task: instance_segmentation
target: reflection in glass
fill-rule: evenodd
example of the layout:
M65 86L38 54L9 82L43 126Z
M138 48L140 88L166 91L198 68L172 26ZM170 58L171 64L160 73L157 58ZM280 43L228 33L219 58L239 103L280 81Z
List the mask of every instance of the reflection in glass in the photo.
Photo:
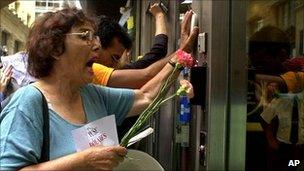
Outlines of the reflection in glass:
M296 159L301 160L304 164L304 75L303 38L303 9L303 1L291 0L252 1L249 2L247 14L248 65L248 102L247 107L248 111L247 122L246 170L287 170L291 168L288 165L289 161Z

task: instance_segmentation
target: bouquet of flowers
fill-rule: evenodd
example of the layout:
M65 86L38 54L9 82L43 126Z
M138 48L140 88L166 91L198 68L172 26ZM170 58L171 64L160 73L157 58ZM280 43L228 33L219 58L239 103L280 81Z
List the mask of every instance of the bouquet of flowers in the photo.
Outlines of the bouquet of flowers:
M175 81L176 79L175 75L180 72L183 68L184 67L192 67L194 63L191 54L185 52L179 49L176 53L177 59L177 63L173 63L172 61L169 62L174 68L171 73L162 86L156 97L148 107L141 113L139 117L135 123L131 128L124 136L121 141L120 145L124 147L127 147L129 140L133 137L138 134L141 129L152 115L157 112L161 105L171 99L178 95L188 95L190 98L193 97L192 87L190 83L188 81L184 80L180 81L181 86L177 91L177 92L167 98L165 98L167 92Z

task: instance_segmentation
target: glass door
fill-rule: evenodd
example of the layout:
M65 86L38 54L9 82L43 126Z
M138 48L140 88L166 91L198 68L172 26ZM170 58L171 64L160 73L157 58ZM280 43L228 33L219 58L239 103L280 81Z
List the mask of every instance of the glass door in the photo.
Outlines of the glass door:
M304 2L301 0L280 0L258 1L250 0L248 3L246 23L246 38L248 66L247 116L246 161L246 170L296 170L300 165L304 163L304 127L303 123L304 119L304 103L303 99L304 85L303 29L303 17L304 12L303 7Z

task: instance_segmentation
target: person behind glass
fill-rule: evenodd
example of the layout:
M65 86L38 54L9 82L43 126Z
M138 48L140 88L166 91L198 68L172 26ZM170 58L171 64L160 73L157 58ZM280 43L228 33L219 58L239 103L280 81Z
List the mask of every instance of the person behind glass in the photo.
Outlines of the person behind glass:
M80 152L76 152L71 131L93 121L115 113L116 122L120 123L125 117L137 115L147 107L155 97L161 86L173 69L171 64L166 64L159 74L158 74L140 89L115 89L89 84L93 77L92 65L96 58L100 45L97 37L93 35L96 30L94 22L81 11L75 8L66 8L55 12L47 12L36 20L30 30L27 43L28 61L28 69L30 74L37 78L36 82L17 90L9 103L2 111L0 117L0 138L1 146L0 153L1 169L6 170L14 169L45 170L74 170L79 169L94 170L111 170L122 161L127 152L125 148L118 146L103 147L99 146L89 148ZM37 163L41 156L41 148L43 139L42 130L43 121L42 116L42 97L39 90L43 93L48 102L50 116L50 162ZM188 52L192 50L193 36L199 30L196 28L190 33L183 35L181 42ZM189 23L192 13L188 12L185 22ZM177 57L173 52L171 60L176 63Z
M290 45L289 38L286 32L274 26L267 25L263 27L258 31L253 34L250 38L249 43L249 54L248 54L250 61L250 69L254 71L257 74L264 74L277 75L282 73L286 71L282 64L289 58L290 52Z
M279 76L267 75L260 74L256 75L256 80L266 82L267 84L267 97L265 97L269 103L261 114L261 124L264 130L269 147L268 152L269 158L268 164L269 170L296 170L297 167L288 167L288 164L291 159L297 159L304 163L304 112L302 112L304 109L304 57L297 57L285 61L283 64L287 71Z
M252 122L252 121L257 122L259 121L259 115L261 111L257 110L253 112L259 102L256 96L254 84L251 84L251 82L254 82L256 74L262 74L278 76L286 71L282 64L289 58L290 52L290 45L288 36L285 32L278 28L274 26L267 25L263 27L251 36L249 42L249 50L248 55L249 59L248 78L249 82L248 87L248 101L251 102L247 104L247 108L252 114L247 117L247 121Z
M258 95L259 89L255 86L259 84L252 84L252 82L256 83L256 74L262 74L272 76L278 76L286 71L283 66L283 62L289 58L290 52L290 45L289 38L286 32L275 26L266 25L253 34L249 39L248 57L249 57L248 80L247 109L250 114L251 115L247 115L247 122L254 122L258 123L262 120L260 116L262 112L262 108L257 106L259 106L261 102ZM271 155L272 150L266 141L267 139L263 133L249 131L248 134L248 140L252 137L259 136L260 139L265 140L265 144L261 144L251 141L247 141L248 146L252 146L257 149L262 148L261 150L268 154L263 156L259 158L262 163L264 156L267 161L268 167L271 168L273 164L272 165L271 159ZM249 158L256 155L260 155L259 151L249 149L247 155ZM274 123L277 122L277 118L272 120L272 126L278 125ZM255 165L255 162L250 162L253 161L249 159L248 165Z

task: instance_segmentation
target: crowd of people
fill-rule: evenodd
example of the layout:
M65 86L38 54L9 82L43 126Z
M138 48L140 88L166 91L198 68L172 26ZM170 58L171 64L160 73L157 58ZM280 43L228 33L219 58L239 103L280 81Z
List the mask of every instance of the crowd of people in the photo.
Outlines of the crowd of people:
M14 68L10 65L5 66L1 78L1 92L4 98L9 98L8 103L4 104L0 115L1 131L0 137L1 143L0 155L1 169L62 170L88 169L111 170L122 161L127 152L125 148L118 146L110 146L106 147L98 146L89 148L80 152L76 152L71 131L91 122L109 115L114 114L118 124L122 123L125 118L138 115L145 109L156 96L161 86L172 71L177 61L177 54L173 52L166 57L168 37L167 37L165 17L157 3L149 8L155 18L157 25L155 36L155 43L151 49L141 60L123 65L119 62L121 58L127 58L130 51L132 41L128 37L125 31L116 23L106 18L101 19L99 25L81 10L69 7L53 12L48 12L37 18L31 28L27 39L26 50L18 55L24 63L28 73L32 77L24 77L27 84L17 88L12 94L6 91L7 84L13 80ZM190 31L190 22L193 11L187 11L181 26L181 40L179 49L191 54L198 31L197 27ZM43 100L46 99L49 125L49 137L45 137L44 126L45 126ZM44 146L48 140L49 148L46 160ZM109 88L105 86L116 87L120 88ZM190 86L186 82L184 86Z

